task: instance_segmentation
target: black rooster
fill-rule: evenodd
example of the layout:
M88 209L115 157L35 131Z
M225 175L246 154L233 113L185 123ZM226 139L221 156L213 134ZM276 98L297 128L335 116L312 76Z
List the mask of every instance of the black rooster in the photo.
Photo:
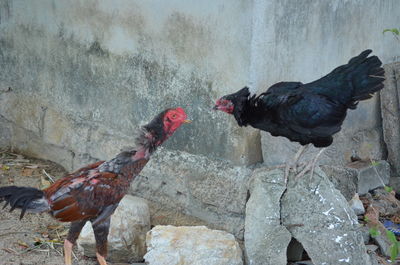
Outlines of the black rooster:
M233 115L237 121L239 126L251 126L268 132L274 136L283 136L292 141L298 142L303 146L295 156L295 164L306 148L305 145L312 144L316 147L328 147L333 141L332 135L340 131L348 109L355 109L359 101L371 98L372 94L383 88L384 72L381 62L377 56L367 57L373 51L365 50L359 55L353 58L346 64L338 67L327 75L313 82L305 84L298 82L281 82L273 85L265 92L259 95L250 96L249 88L245 87L237 92L218 99L214 108ZM306 169L313 168L318 156L322 153L322 149L315 159L313 164Z

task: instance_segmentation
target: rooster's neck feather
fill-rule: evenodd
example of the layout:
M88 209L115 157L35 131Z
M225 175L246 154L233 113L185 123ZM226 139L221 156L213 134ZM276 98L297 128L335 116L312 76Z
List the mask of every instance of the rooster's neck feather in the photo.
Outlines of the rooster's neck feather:
M124 167L136 161L143 159L148 160L151 154L166 140L168 136L164 131L163 124L163 118L167 110L161 113L154 118L151 122L141 128L140 132L135 141L136 146L130 150L124 151L120 153L114 158L108 161L103 163L99 168L100 171L105 171L114 173L119 174Z

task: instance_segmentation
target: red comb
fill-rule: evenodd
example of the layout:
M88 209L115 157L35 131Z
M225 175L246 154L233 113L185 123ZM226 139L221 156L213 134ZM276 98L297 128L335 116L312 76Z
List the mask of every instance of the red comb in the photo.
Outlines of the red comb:
M176 110L176 111L183 114L186 114L183 108L179 107L178 107L174 109Z

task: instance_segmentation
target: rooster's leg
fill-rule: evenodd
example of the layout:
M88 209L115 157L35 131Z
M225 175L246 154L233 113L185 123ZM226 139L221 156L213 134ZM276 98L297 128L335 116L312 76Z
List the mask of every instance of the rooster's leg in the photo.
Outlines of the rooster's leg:
M96 241L96 251L97 249L96 256L98 261L100 265L107 265L105 258L106 258L107 252L107 239L109 231L110 223L110 217L108 217L108 218L101 222L102 223L96 223L94 226L92 222L95 237Z
M319 158L325 150L327 148L322 148L312 160L308 162L308 163L302 171L297 175L296 174L296 178L300 177L304 175L310 170L311 170L310 176L310 180L312 177L314 172L315 166Z
M290 169L293 168L296 174L297 172L297 163L299 160L302 154L308 149L309 145L309 144L307 145L302 145L297 152L294 157L292 162L287 163L285 169L285 183L287 183L288 175L289 177Z
M72 249L82 229L86 222L87 221L82 221L78 222L75 222L71 223L71 225L67 238L64 242L64 252L65 264L68 265L72 265Z

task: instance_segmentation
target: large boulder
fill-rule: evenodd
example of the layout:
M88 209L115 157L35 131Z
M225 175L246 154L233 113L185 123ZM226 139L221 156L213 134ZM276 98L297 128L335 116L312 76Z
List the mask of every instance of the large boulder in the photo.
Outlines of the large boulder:
M108 238L108 257L107 259L113 262L129 262L142 261L146 250L145 242L146 234L150 229L150 215L148 206L146 200L136 197L127 194L121 201L115 212L111 218L110 232ZM78 246L83 250L85 256L96 257L95 240L91 224L88 222L84 227L77 242Z
M193 264L202 265L243 265L241 250L233 235L223 231L211 230L203 226L195 226L191 227L187 226L178 227L172 226L157 226L147 233L146 242L148 250L145 256L145 261L150 265L189 265Z
M216 228L221 229L233 234L239 239L243 239L245 209L247 194L247 183L253 170L245 167L235 166L227 162L212 159L205 157L178 151L168 151L163 148L155 154L141 173L133 182L131 192L156 203L162 204L166 207L178 209L185 214L196 217L202 220Z
M246 261L248 265L287 265L287 259L286 250L291 240L291 234L285 227L280 224L280 200L283 193L286 189L283 176L282 171L278 170L271 171L266 168L259 168L254 171L250 187L250 197L246 205L245 234L244 232Z
M381 101L381 109L383 133L384 141L385 141L388 154L388 161L392 166L394 173L397 177L400 177L400 62L389 64L384 66L386 74L385 87L380 93Z
M281 216L283 224L288 228L294 238L300 242L312 260L314 264L341 264L364 265L371 264L367 255L362 235L356 216L341 193L332 184L322 170L317 167L311 178L309 173L297 179L290 176L287 190L284 194L281 201Z

